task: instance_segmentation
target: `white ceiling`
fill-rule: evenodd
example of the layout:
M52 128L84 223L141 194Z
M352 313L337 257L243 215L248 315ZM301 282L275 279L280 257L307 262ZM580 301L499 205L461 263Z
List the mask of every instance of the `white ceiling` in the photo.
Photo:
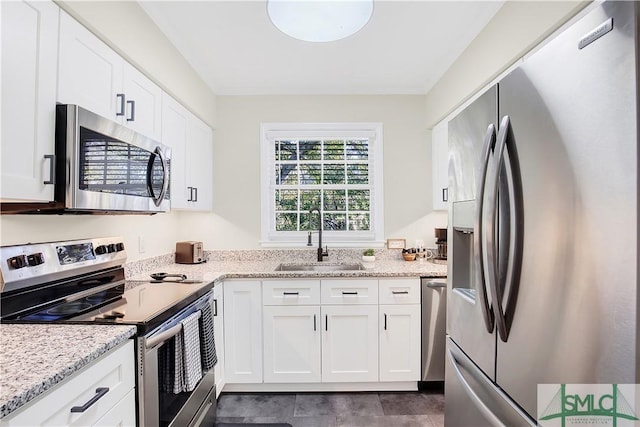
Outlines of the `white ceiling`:
M361 31L346 39L328 43L312 43L295 40L283 34L271 24L267 15L266 0L212 0L208 1L140 1L141 6L217 95L302 94L426 94L500 8L505 1L418 1L376 0L373 14L369 22Z

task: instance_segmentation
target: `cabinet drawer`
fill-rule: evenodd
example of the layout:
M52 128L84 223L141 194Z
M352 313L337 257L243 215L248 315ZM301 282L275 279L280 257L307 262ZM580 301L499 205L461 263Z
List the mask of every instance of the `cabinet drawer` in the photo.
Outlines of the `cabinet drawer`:
M374 279L338 279L334 280L321 280L321 303L324 305L337 304L378 304L378 280Z
M379 298L380 304L420 304L420 278L398 278L396 279L380 279L379 284Z
M127 395L134 388L135 380L133 341L129 340L126 344L102 357L89 366L80 371L73 377L59 384L17 412L2 420L2 425L17 426L49 425L54 426L88 426L94 424ZM98 395L98 388L108 388L105 394L83 412L71 412L71 408L82 406Z
M320 280L279 280L269 281L265 280L263 283L263 305L316 305L320 304Z

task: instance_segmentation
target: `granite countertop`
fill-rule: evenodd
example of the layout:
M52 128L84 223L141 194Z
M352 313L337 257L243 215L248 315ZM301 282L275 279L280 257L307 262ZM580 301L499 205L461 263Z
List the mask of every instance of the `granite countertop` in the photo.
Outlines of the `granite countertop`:
M32 324L0 324L1 349L0 354L0 418L4 417L84 367L134 335L136 331L135 326L111 325L54 325Z
M166 263L154 265L151 269L136 274L130 279L135 280L149 280L149 273L158 272L186 274L189 279L194 278L207 281L218 281L233 278L287 278L356 277L447 277L447 265L443 262L433 262L429 260L417 261L391 260L377 260L371 265L362 262L366 269L347 271L342 270L326 271L276 271L278 264L310 264L333 265L344 262L349 263L356 263L360 261L326 261L321 263L317 262L260 260L235 261L225 260L213 260L200 264L188 264Z

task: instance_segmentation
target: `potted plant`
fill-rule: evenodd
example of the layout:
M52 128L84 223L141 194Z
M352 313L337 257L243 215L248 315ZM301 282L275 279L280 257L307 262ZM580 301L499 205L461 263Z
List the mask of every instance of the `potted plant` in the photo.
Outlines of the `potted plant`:
M362 256L362 261L368 263L373 263L375 260L374 249L369 248L369 249L364 250Z

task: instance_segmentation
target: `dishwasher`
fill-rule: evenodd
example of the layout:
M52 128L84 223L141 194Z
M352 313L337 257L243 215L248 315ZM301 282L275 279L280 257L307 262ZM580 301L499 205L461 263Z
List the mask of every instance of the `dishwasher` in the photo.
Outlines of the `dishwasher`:
M446 278L423 278L421 280L421 317L422 321L421 352L421 386L428 385L426 383L443 382L445 378L445 354L446 332Z

